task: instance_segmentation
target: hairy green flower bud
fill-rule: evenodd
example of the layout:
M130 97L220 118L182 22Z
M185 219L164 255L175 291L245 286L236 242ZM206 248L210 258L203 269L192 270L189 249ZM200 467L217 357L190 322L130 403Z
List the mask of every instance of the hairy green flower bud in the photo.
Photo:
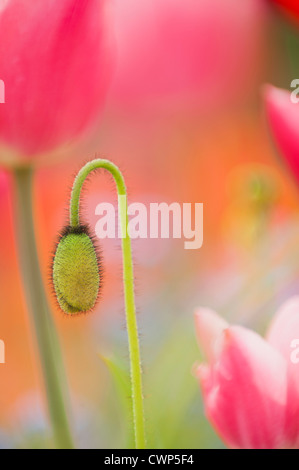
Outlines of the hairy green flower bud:
M98 297L101 278L101 272L99 259L93 242L87 227L81 225L76 227L66 227L63 232L57 246L53 261L52 270L52 276L54 288L61 309L68 314L74 314L91 310L95 305Z

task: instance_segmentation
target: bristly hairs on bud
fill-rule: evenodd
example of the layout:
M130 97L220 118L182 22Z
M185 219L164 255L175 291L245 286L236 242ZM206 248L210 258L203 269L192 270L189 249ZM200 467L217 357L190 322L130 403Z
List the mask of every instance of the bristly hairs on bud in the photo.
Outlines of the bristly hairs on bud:
M80 313L86 313L93 310L99 298L102 285L103 274L101 253L94 236L90 232L88 225L80 225L73 227L69 225L62 230L53 255L51 266L51 279L55 295L59 306L63 312L69 315L77 315Z

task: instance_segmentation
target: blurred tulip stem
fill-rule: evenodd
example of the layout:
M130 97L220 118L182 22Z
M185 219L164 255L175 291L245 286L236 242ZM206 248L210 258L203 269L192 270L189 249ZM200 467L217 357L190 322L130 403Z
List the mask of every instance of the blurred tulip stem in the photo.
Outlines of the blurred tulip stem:
M35 237L32 203L32 178L33 170L28 167L14 170L15 196L15 227L20 265L28 308L28 312L31 316L31 323L35 331L48 402L49 413L52 425L55 444L57 448L73 448L72 439L68 420L66 403L67 399L65 377L58 338L48 304L40 270Z
M127 204L127 194L124 179L118 167L108 160L100 159L95 159L87 164L81 169L76 178L73 186L70 205L70 223L74 228L80 224L80 218L79 207L81 190L84 182L89 173L100 167L110 172L116 183L119 201L119 213L121 229L123 262L123 275L125 302L126 318L130 359L131 385L135 442L136 449L145 448L146 444L145 434L144 415L142 384L142 375L140 353L138 332L136 316L132 254L131 241L127 229L128 225Z

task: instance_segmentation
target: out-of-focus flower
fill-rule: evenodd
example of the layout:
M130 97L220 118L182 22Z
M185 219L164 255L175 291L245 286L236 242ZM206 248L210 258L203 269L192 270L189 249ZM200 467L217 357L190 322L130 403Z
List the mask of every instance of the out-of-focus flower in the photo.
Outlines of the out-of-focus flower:
M252 256L251 248L257 247L264 240L264 235L268 236L267 228L268 229L277 208L277 203L279 188L279 183L278 176L273 168L267 165L250 163L249 165L238 165L231 173L229 177L228 191L230 198L229 203L226 208L223 227L230 239L239 245L240 243L245 247L248 254Z
M284 304L275 317L265 340L253 331L240 326L230 326L212 310L200 309L196 312L195 318L198 341L206 356L208 363L196 366L195 373L199 380L208 418L227 445L233 448L299 448L299 424L298 420L299 402L299 382L298 365L292 359L292 354L297 352L292 348L294 339L299 341L299 297L294 297Z
M298 20L299 20L299 5L298 0L272 0L274 3L280 6Z
M106 15L107 11L106 0L37 0L33 2L29 0L0 0L0 78L5 84L5 104L0 104L0 161L9 165L26 163L46 155L49 160L50 151L56 153L66 146L78 141L94 123L102 106L111 72L112 58L112 50Z
M271 85L267 85L264 92L266 108L266 112L271 131L275 141L297 180L299 183L299 103L292 102L291 97L291 93L285 90L277 88Z
M206 111L235 101L236 97L241 98L248 96L248 91L256 79L262 53L262 39L265 28L265 2L261 0L141 0L116 0L115 13L116 34L119 54L118 67L112 94L117 105L135 108L145 106L151 107L160 104L175 104L175 108L193 105Z

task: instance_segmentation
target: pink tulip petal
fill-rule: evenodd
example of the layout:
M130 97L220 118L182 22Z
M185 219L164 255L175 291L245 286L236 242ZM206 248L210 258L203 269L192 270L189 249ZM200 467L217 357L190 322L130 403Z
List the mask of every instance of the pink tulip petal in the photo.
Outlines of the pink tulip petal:
M299 20L299 5L298 0L274 0L272 1L280 6L291 16L296 19Z
M219 344L219 339L221 339L221 333L229 326L228 323L215 312L209 309L205 308L199 308L195 313L195 323L197 339L200 346L208 361L213 362L218 356L217 352Z
M299 359L299 295L288 300L279 310L275 316L267 334L267 340L272 345L284 356L287 362L288 372L288 394L286 414L286 431L290 443L295 443L294 446L299 448Z
M256 70L262 56L265 27L265 1L259 0L115 0L116 32L119 53L118 70L113 90L118 105L122 102L127 106L139 107L147 103L168 103L174 100L177 106L195 102L206 111L239 99L243 98L256 80Z
M290 359L292 351L291 346L291 342L295 339L299 339L299 296L295 296L283 304L276 314L268 330L266 338L268 342L284 355L287 361L291 363L291 359Z
M291 100L291 96L290 92L268 85L265 89L265 95L266 111L271 131L277 145L297 180L299 183L299 103L293 103Z
M202 388L206 411L209 419L227 444L234 448L277 448L286 446L284 435L285 411L287 388L286 363L283 357L270 345L254 332L241 327L234 326L227 329L222 333L222 346L217 362L211 365L197 368L197 374Z
M5 147L11 147L27 160L80 137L83 132L93 123L102 106L111 69L110 56L108 52L107 35L105 31L104 12L105 0L33 0L11 0L0 14L0 68L1 78L4 82L6 103L0 106L0 139Z

